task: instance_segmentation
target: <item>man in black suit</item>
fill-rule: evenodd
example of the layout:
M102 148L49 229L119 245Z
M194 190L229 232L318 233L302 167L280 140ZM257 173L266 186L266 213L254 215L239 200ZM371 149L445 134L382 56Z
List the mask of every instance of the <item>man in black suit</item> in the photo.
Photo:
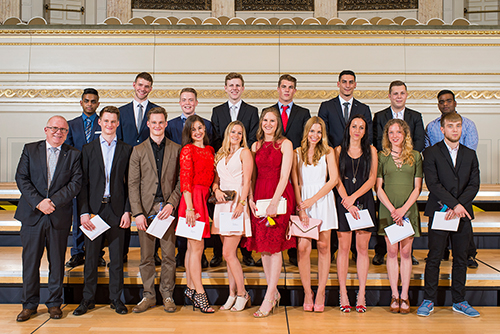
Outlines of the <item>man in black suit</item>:
M84 145L98 138L101 131L98 121L98 117L96 111L99 105L99 96L97 91L93 88L86 88L83 92L80 103L83 110L82 114L68 122L69 130L65 143L81 151ZM84 245L85 238L83 233L80 229L80 221L78 213L78 206L76 198L73 201L73 219L72 232L73 246L71 249L71 258L66 263L66 267L72 268L84 264L84 258L85 254ZM99 262L100 267L107 264L101 255Z
M49 260L48 298L45 303L51 318L59 319L63 316L60 307L63 301L62 297L64 272L64 263L68 237L71 225L72 207L72 200L80 191L82 179L80 152L72 147L64 143L68 132L68 125L63 116L53 116L48 120L45 130L46 140L25 144L16 172L16 185L22 194L14 217L22 223L20 234L23 249L22 253L23 273L23 294L22 298L23 310L17 317L17 321L26 321L36 312L40 299L40 278L39 268L44 249L46 246Z
M149 93L152 91L153 83L153 78L148 72L142 72L137 75L133 84L134 92L134 97L133 101L120 107L120 124L117 130L117 138L133 147L140 144L149 137L149 129L147 126L147 114L151 108L159 107L148 100ZM127 262L127 257L131 235L130 228L125 229L125 236L123 254L123 262ZM158 254L155 257L155 261L159 266L160 260Z
M454 311L473 317L478 317L479 313L471 307L465 299L465 290L467 267L467 253L470 237L472 232L471 221L474 217L472 202L479 190L480 182L478 159L475 151L459 143L462 130L462 117L457 113L449 113L442 116L441 121L441 130L444 135L444 140L424 150L423 170L429 195L424 214L429 217L428 247L429 251L425 269L424 299L416 314L427 317L433 310L434 304L437 300L437 292L439 280L439 267L449 236L452 242L453 262L451 292ZM457 232L432 229L436 211L446 211L445 219L460 218Z
M102 135L82 148L82 169L83 175L82 188L78 196L79 214L83 228L90 231L94 230L95 226L90 219L90 215L98 215L111 227L92 241L85 235L86 262L84 269L84 279L83 300L72 314L77 315L85 314L87 310L95 307L95 296L97 287L98 271L98 263L100 256L101 245L104 238L108 238L110 260L109 271L109 295L111 302L111 306L118 314L127 314L127 309L120 299L123 288L123 255L124 229L129 228L131 223L127 184L129 159L132 151L131 146L117 139L116 130L119 124L119 109L110 105L102 109L98 122L102 129Z
M404 120L409 126L414 149L420 152L424 149L425 133L421 113L417 111L405 107L408 94L406 84L399 80L391 82L388 95L391 106L374 114L373 129L375 145L378 151L382 151L382 139L385 125L390 119L397 118ZM380 265L384 263L384 257L387 252L386 243L383 236L377 235L375 248L375 255L371 263L375 265ZM413 265L418 265L419 261L414 257L412 252L412 261Z
M311 116L309 110L298 105L293 102L293 97L297 90L296 87L297 79L289 74L283 74L279 79L277 89L279 97L278 103L270 107L272 107L279 111L282 121L284 136L291 141L293 145L293 149L300 147L303 135L304 126ZM290 248L288 251L289 261L296 266L298 265L297 258L297 248Z
M372 118L370 108L353 97L354 91L357 85L356 80L356 76L354 72L350 70L343 70L339 75L337 86L339 89L339 95L332 99L321 103L318 114L325 122L328 134L329 144L332 148L341 144L345 127L349 120L355 115L361 114L366 120L369 133L369 139L371 144L373 138L372 125Z
M225 84L224 89L228 97L228 101L213 108L211 119L214 131L214 140L213 145L216 152L219 150L224 139L224 134L227 127L232 121L238 120L243 123L247 136L247 144L249 148L256 140L256 133L259 122L258 109L244 102L241 98L245 88L243 76L239 73L231 72L225 78ZM222 261L222 245L219 235L213 235L212 240L214 244L214 256L210 262L211 266L218 266ZM248 266L255 266L255 262L250 251L243 247L239 247L243 258L243 263Z
M355 73L351 70L343 70L339 75L337 85L339 89L339 95L332 99L321 103L318 114L318 116L324 120L328 134L329 144L332 148L341 144L346 125L352 117L359 114L363 116L367 123L368 132L370 144L372 141L372 119L370 107L353 98L354 91L357 86ZM338 241L337 234L333 233L331 239L331 257L332 263L335 259L334 255L338 248ZM353 261L356 257L357 253L356 249L355 234L352 234L351 251L353 255ZM335 196L339 196L335 188L333 189Z

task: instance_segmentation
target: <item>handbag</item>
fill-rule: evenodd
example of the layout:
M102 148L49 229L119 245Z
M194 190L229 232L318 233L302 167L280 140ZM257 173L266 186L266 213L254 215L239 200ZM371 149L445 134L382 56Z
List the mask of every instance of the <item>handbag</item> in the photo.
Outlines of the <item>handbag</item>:
M221 191L226 194L226 201L233 201L236 196L236 191L232 190L224 190L226 191ZM221 203L219 202L218 202L216 197L215 194L213 194L209 197L208 202L209 203L214 204Z
M308 227L303 226L302 222L299 216L291 215L290 218L290 222L289 229L287 235L288 240L293 236L297 237L308 238L318 240L319 238L319 233L320 225L322 224L322 220L318 219L309 218L309 223Z
M266 211L271 201L271 199L262 199L256 201L256 213L257 217L263 217L266 215ZM286 213L287 209L287 199L283 197L281 197L277 207L277 215L281 215Z

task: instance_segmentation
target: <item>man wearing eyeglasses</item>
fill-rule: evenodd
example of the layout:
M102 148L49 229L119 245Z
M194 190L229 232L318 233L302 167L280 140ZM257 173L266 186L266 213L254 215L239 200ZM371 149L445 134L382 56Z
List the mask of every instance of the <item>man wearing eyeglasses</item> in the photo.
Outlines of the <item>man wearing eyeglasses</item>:
M45 303L51 319L59 319L63 316L61 309L63 288L64 264L67 240L71 226L72 208L72 199L79 193L82 182L82 175L79 151L64 143L68 132L68 124L63 116L54 116L49 119L45 128L46 139L38 142L29 143L25 145L17 168L15 179L21 193L21 197L14 217L21 222L20 236L23 249L22 253L23 273L23 293L22 298L23 310L17 317L17 321L25 321L30 319L31 315L36 314L40 298L40 275L39 271L40 263L45 247L49 263L48 296Z

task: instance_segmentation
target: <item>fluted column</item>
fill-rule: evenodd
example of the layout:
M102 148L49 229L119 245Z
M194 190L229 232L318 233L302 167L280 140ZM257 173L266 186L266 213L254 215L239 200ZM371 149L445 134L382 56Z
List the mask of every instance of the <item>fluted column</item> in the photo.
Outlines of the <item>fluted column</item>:
M426 23L429 19L434 18L443 18L443 0L419 0L418 9L418 20L422 23Z
M337 0L315 0L314 5L314 17L324 17L328 19L339 16L338 15L337 8Z
M235 0L212 0L212 16L215 17L224 16L231 17L235 17Z
M126 23L132 17L131 0L107 0L107 17L111 17L111 16L119 18L122 22L122 23Z
M0 2L0 22L4 22L6 18L12 17L16 17L21 18L20 5L20 1L18 0L3 0L1 1Z

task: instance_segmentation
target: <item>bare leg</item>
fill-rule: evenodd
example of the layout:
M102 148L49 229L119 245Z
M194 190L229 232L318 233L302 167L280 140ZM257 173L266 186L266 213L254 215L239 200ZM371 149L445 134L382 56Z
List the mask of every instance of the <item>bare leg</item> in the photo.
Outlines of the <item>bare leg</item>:
M189 262L188 266L189 266L190 277L193 284L197 293L204 293L204 290L201 279L201 258L204 248L204 240L198 241L199 240L188 239L188 244L190 247Z
M369 267L368 246L371 235L371 232L361 231L356 231L356 248L358 253L357 258L357 272L359 284L358 299L357 305L365 305L365 292L367 280L368 271Z
M262 260L267 282L267 289L265 297L263 302L259 310L263 313L268 313L273 306L273 302L276 298L277 292L278 292L277 287L278 282L281 271L282 261L282 257L281 252L271 254L269 253L262 253Z
M319 278L318 287L315 304L320 305L324 305L325 297L325 291L330 269L331 261L330 244L331 234L331 230L319 232L319 239L317 243L318 253L318 272Z
M230 295L234 296L235 295L244 296L246 292L244 284L244 280L242 268L240 262L237 257L237 248L241 240L241 236L227 236L223 238L223 255L227 263L228 271L228 275L230 286Z
M400 242L401 251L400 249L401 263L401 277L402 287L401 298L406 300L408 297L408 292L410 283L412 268L411 251L412 249L413 237L408 237Z
M386 264L392 295L394 299L399 299L398 283L399 277L399 268L398 259L399 243L392 245L391 244L387 236L385 238L387 246L387 257ZM392 308L398 308L399 303L393 302L391 305Z
M311 288L311 279L310 274L311 270L310 261L310 257L312 245L311 244L311 239L305 238L298 238L298 248L297 246L298 254L298 263L299 271L305 294L304 299L304 304L313 304L313 292Z
M191 247L188 239L187 245L187 249L186 251L184 264L185 268L186 278L187 283L187 287L191 289L195 289L195 287L191 278L191 274L189 266L190 264Z
M346 284L349 262L349 253L351 245L352 232L337 232L338 238L337 266L338 278L339 282L340 300L340 305L350 305L348 300ZM359 261L359 254L358 259Z

